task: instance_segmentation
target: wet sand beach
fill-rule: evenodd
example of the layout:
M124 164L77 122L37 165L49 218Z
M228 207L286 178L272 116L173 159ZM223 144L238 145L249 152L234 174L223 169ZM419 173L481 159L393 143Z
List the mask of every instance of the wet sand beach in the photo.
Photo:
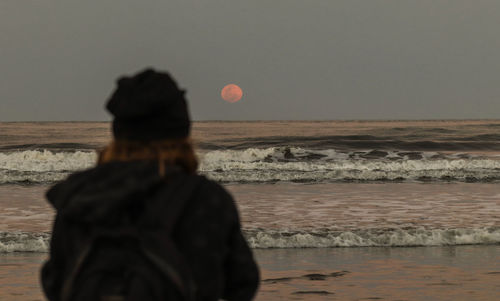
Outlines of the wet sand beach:
M414 301L435 300L498 300L500 293L500 246L452 246L446 247L396 248L359 248L293 249L255 250L262 269L262 279L261 287L257 300L400 300Z
M500 295L500 245L488 246L450 246L407 248L370 247L366 248L319 248L297 249L263 249L255 250L255 254L261 268L261 285L256 301L291 300L404 300L413 301L436 300L479 300L496 301ZM40 290L38 279L40 265L48 254L38 253L9 253L0 255L0 300L26 301L45 300Z

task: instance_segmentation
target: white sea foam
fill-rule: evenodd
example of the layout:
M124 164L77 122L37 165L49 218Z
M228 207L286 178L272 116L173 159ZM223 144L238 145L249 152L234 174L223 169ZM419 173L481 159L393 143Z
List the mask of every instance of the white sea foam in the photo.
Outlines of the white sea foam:
M28 171L35 172L58 171L71 171L83 169L89 167L96 162L96 152L84 152L80 151L72 152L54 152L46 150L43 151L33 150L8 153L0 153L0 169L14 171Z
M64 178L68 173L88 168L95 164L97 156L95 152L85 152L81 151L71 152L54 152L46 150L42 151L36 150L29 150L25 151L19 151L8 153L0 153L0 183L7 183L30 182L34 183L43 182L51 182L58 181Z
M465 245L485 245L500 244L500 229L485 228L475 229L436 229L430 230L422 229L381 229L350 231L341 232L337 231L282 231L261 229L244 231L245 236L251 248L323 248L346 247L399 247L422 246ZM0 232L0 253L21 252L47 252L51 235L47 233L5 232Z
M372 247L376 246L391 247L426 246L456 245L479 244L500 244L500 229L490 229L483 228L479 229L435 229L431 230L421 229L393 229L338 232L330 232L326 231L320 232L302 232L259 230L250 231L246 233L247 240L252 248L317 248L340 247Z
M409 160L407 154L402 155L392 151L382 155L378 158L369 158L370 152L343 153L332 150L316 150L312 151L299 148L269 148L264 150L256 149L250 149L239 151L216 151L205 154L200 167L201 171L213 179L223 182L248 182L293 181L315 182L332 181L415 180L432 180L487 181L500 179L500 161L489 158L462 158L453 154L443 158L435 159L436 153L419 153L422 159Z
M372 151L358 152L341 152L333 149L321 150L313 150L301 148L272 147L263 149L253 148L237 150L212 151L201 155L200 172L217 181L224 182L264 182L285 181L308 182L357 181L429 180L464 181L485 181L500 180L500 159L482 157L464 157L459 154L413 153L418 159L411 159L408 153L393 151L376 152ZM0 184L25 182L32 183L54 182L65 178L69 173L91 167L96 163L96 153L79 151L73 152L59 152L31 150L6 153L0 153Z
M276 148L257 149L259 148L250 148L243 150L226 150L222 151L218 150L209 152L205 154L204 159L205 162L251 162L260 161L267 157L276 153Z
M38 233L16 232L0 232L0 253L21 252L47 252L49 244L50 236L48 233Z

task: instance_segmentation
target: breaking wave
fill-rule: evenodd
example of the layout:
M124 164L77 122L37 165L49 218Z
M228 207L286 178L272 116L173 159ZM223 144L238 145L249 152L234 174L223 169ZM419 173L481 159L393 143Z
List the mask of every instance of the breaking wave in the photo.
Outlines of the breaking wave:
M403 247L426 246L459 245L496 244L500 244L500 228L462 229L439 229L429 230L421 228L414 229L384 229L362 230L342 232L340 231L326 231L328 230L307 232L301 231L284 231L254 230L245 232L247 240L252 248L321 248L344 247Z
M201 154L200 173L220 182L254 183L291 182L317 183L324 182L381 181L438 181L483 182L500 181L500 157L488 157L463 153L446 154L435 152L418 152L373 150L361 151L340 151L332 149L314 150L295 147L271 147L269 148L251 148L243 150L215 150ZM0 184L19 183L17 184L52 183L63 179L70 173L88 168L95 164L97 157L96 153L91 151L57 152L46 150L26 150L12 152L0 153Z
M487 245L500 244L500 228L458 229L436 229L430 230L421 228L413 229L380 229L345 231L313 230L309 231L269 230L262 229L244 230L244 234L251 248L324 248L347 247L407 247L422 246ZM19 232L0 232L0 253L21 252L48 252L50 238L50 234L46 232L39 233Z
M0 184L15 183L50 183L64 179L69 173L88 168L95 164L97 157L95 152L82 151L70 152L55 152L47 150L26 150L24 151L18 151L14 152L0 153Z
M50 238L50 234L45 232L40 233L20 232L0 232L0 253L21 252L47 252Z
M320 182L371 181L449 181L472 182L488 182L500 180L500 157L483 157L464 153L446 154L434 152L413 152L369 150L371 151L342 152L331 149L323 150L312 150L300 148L280 147L273 147L264 149L253 148L242 150L211 151L204 155L201 166L201 171L209 177L220 182L276 182L280 181L313 183Z

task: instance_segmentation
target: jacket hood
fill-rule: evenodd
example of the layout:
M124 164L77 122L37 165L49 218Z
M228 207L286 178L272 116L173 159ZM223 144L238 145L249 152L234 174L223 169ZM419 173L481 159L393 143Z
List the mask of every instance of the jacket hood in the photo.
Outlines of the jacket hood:
M55 185L47 192L46 197L56 210L66 218L86 222L107 222L112 214L143 205L144 199L153 194L165 180L159 175L157 162L139 161L133 162L110 162L85 171L72 174L65 180Z

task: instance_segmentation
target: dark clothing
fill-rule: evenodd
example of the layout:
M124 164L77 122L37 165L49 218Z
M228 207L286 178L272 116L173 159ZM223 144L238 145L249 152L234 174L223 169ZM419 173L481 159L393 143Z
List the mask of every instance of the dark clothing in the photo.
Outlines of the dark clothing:
M79 173L74 174L48 191L47 198L57 211L50 248L50 260L43 266L41 278L43 288L49 300L59 300L63 282L68 276L83 247L88 225L111 225L119 223L125 216L132 221L151 206L157 206L153 200L159 199L155 194L166 185L171 185L170 181L159 176L157 163L143 161L107 163ZM196 185L182 210L172 232L172 238L188 265L197 287L196 300L251 300L257 290L259 277L258 269L251 252L241 232L238 214L234 201L224 188L200 175L188 175L182 172L172 174L176 181L197 181ZM157 212L157 219L161 221L166 212Z

